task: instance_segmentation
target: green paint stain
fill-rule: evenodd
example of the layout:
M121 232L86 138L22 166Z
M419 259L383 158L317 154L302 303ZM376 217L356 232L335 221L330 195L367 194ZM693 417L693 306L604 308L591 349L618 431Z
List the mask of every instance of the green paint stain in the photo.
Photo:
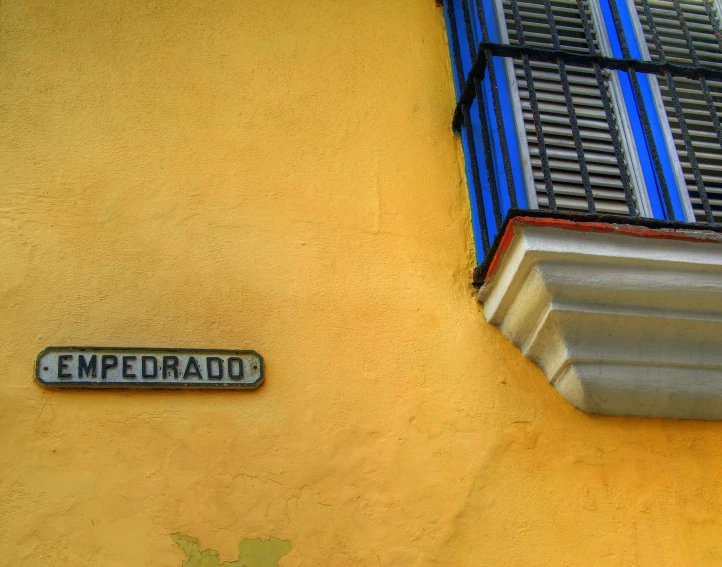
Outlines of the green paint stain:
M278 561L291 551L290 541L271 537L267 540L259 539L245 539L240 542L238 547L239 551L238 559L234 561L221 563L219 555L217 551L210 549L201 550L201 544L199 540L179 532L172 534L172 539L186 556L180 567L278 567Z

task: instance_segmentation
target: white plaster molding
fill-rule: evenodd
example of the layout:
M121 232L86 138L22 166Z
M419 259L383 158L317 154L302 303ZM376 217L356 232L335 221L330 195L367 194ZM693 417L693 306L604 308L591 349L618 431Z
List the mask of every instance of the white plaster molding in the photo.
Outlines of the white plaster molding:
M702 419L722 419L722 242L719 234L685 232L612 225L595 225L600 232L587 232L592 225L559 220L515 218L511 221L486 281L479 294L488 321L497 326L528 357L537 363L560 394L579 409L592 413Z

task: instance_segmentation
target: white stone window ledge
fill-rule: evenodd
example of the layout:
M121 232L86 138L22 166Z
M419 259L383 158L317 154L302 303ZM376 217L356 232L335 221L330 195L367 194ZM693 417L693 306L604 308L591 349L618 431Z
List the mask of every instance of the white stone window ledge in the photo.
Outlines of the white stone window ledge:
M583 411L600 414L705 419L722 419L722 233L697 230L663 229L599 222L580 222L548 217L517 216L508 220L479 293L487 320L500 328L504 335L540 366L551 383L565 399Z

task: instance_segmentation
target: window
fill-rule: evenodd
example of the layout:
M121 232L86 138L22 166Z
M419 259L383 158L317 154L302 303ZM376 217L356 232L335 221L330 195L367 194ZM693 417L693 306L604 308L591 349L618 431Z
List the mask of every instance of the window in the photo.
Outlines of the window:
M473 276L485 317L542 369L555 389L575 407L591 413L722 420L722 348L722 126L722 44L720 0L444 0L458 100L452 122L463 141L479 266Z
M478 261L482 262L511 209L535 209L590 215L622 215L628 218L710 224L722 222L722 38L718 0L452 0L445 0L445 12L458 101L452 123L464 146Z

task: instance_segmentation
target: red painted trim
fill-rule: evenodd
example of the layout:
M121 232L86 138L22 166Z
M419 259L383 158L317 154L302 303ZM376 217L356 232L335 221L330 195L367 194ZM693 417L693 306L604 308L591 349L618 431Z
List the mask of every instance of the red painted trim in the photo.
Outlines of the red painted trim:
M514 236L514 226L516 223L517 219L525 219L530 217L515 217L510 219L508 223L505 231L501 239L487 271L484 282L487 283L498 267L504 254L511 244Z
M505 252L510 246L516 233L515 226L519 224L534 226L557 228L567 230L574 230L584 232L609 233L616 233L628 236L684 241L719 242L719 240L708 237L701 233L693 235L689 233L683 233L678 230L667 230L653 229L643 226L623 225L595 222L577 222L564 219L537 217L525 217L521 216L510 219L491 262L485 278L485 284L489 281L498 267Z

